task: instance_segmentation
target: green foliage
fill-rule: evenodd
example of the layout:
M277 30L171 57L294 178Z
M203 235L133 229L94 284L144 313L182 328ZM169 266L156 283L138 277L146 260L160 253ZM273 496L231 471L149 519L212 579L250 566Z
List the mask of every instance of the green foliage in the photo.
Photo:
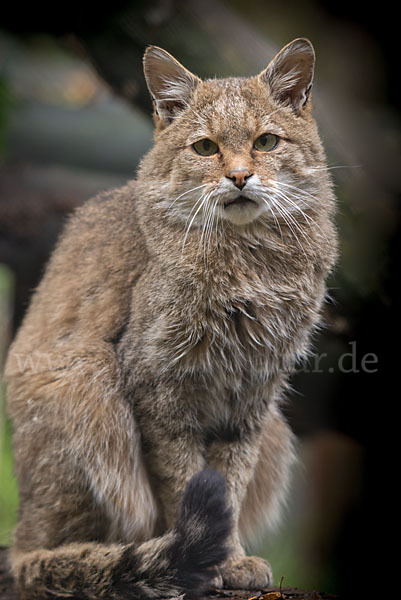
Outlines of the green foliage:
M4 398L4 385L1 384L1 392L0 437L0 479L1 483L0 490L0 545L7 545L10 543L13 529L16 521L16 514L18 502L18 496L16 480L13 474L13 461L11 447L11 437L10 424L5 415Z
M6 416L5 403L5 386L0 377L0 492L0 545L6 545L10 543L13 529L16 521L16 514L18 502L18 496L16 480L13 474L13 462L11 446L11 426L9 421ZM9 319L10 304L10 300L12 293L12 278L8 270L0 264L0 345L5 346L5 338L6 326ZM5 348L0 347L0 361Z

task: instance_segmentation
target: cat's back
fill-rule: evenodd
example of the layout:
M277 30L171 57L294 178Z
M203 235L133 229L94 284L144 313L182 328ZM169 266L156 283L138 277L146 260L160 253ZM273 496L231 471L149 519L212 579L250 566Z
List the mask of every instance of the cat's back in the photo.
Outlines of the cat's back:
M13 371L17 366L12 364L11 356L18 352L46 352L51 347L83 343L84 338L89 341L111 341L123 326L130 310L130 293L135 281L148 263L146 249L136 218L135 203L135 182L131 181L124 187L102 193L86 202L70 216L54 250L41 281L33 296L27 313L10 351L6 371Z

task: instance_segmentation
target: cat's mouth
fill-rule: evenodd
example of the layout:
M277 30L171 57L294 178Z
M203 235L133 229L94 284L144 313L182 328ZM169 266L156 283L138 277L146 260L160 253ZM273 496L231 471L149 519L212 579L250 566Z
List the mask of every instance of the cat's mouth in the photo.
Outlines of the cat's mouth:
M224 203L224 208L235 205L245 205L249 203L251 203L255 204L257 203L253 200L245 196L241 195L236 198L227 202Z

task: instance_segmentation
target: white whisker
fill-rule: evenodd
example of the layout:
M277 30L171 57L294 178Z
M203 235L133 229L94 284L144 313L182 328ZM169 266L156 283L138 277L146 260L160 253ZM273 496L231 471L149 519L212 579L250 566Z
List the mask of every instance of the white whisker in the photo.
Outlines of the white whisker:
M280 224L273 210L272 209L271 202L270 204L269 199L267 199L262 195L261 197L268 209L275 222L275 223L279 230L281 239L284 244L284 241L283 232Z
M358 165L338 165L326 166L308 167L306 171L310 172L329 171L337 169L347 169L360 168L364 165L360 164Z
M200 185L185 191L175 198L171 203L168 210L170 210L177 201L187 195L199 189L203 188L207 186L207 184L203 184L201 185Z
M191 227L197 215L202 208L207 198L208 194L202 194L198 200L196 202L191 210L191 211L187 219L187 222L191 216L192 213L198 204L199 204L198 208L196 209L194 214L187 228L186 229L182 246L182 251L184 250L185 244ZM211 193L210 191L209 194Z
M283 186L299 193L300 195L300 199L304 200L305 198L306 197L311 199L315 202L318 202L319 200L316 196L307 191L290 184L286 183L282 181L277 181L278 186Z
M300 213L307 223L312 224L313 224L313 220L304 212L300 206L295 203L292 199L285 194L282 190L276 189L275 192L279 197L280 199L286 201L294 210L295 208L294 212Z
M307 256L305 250L294 228L295 227L305 240L305 241L313 253L312 248L308 239L305 233L295 219L291 213L284 208L280 203L278 199L273 197L271 199L275 208L283 219L285 223L291 232L296 242L299 246L306 258Z
M207 184L202 184L198 186L197 186L186 191L179 195L174 201L175 201L184 196L194 191L202 188L207 186Z
M212 237L213 233L213 225L217 220L216 213L216 209L218 202L218 195L214 200L213 204L211 206L211 217L209 225L208 233L207 248L206 247L208 254ZM217 229L216 231L216 240L217 238Z
M203 248L203 253L206 269L207 267L207 259L209 251L211 235L215 210L216 203L218 199L217 197L213 202L209 202L209 201L213 193L209 193L208 202L205 221L200 242Z
M276 193L280 195L280 198L294 207L296 211L300 213L305 220L312 226L316 227L321 233L326 240L328 240L324 232L317 222L304 212L300 206L296 204L293 199L289 197L281 190L276 188ZM302 194L303 190L294 186L290 186ZM295 198L298 198L298 195L294 195ZM289 186L290 188L289 184L283 184Z

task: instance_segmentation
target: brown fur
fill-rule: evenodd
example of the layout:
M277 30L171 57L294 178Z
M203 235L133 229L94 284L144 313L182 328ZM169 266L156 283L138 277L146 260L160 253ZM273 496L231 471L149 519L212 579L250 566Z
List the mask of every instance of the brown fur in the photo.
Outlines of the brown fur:
M192 475L209 466L224 474L233 522L229 556L215 581L230 587L263 588L272 580L268 561L244 555L242 544L260 528L261 519L276 523L288 486L290 468L294 460L293 437L280 412L280 399L295 361L307 353L310 334L319 322L325 291L325 280L336 256L336 237L332 222L334 201L324 156L309 98L315 56L308 40L297 40L287 46L258 77L200 81L163 50L152 47L145 54L145 74L155 105L155 145L142 161L137 180L118 190L103 194L78 209L66 227L9 354L7 366L9 412L14 422L14 447L21 498L20 516L12 554L12 566L22 589L35 598L49 589L45 574L51 571L56 592L62 590L63 569L71 573L64 593L74 590L72 573L77 572L82 597L125 597L113 581L123 569L126 544L141 543L150 572L160 558L156 543L170 547L183 491ZM279 145L268 153L254 149L254 141L266 132L280 137ZM218 145L218 153L208 156L197 155L191 144L206 137ZM135 594L179 593L185 586L151 588L149 582ZM254 201L227 206L241 194ZM240 173L243 190L237 188L232 173ZM163 542L145 541L164 532ZM93 581L93 568L100 569L101 577Z

